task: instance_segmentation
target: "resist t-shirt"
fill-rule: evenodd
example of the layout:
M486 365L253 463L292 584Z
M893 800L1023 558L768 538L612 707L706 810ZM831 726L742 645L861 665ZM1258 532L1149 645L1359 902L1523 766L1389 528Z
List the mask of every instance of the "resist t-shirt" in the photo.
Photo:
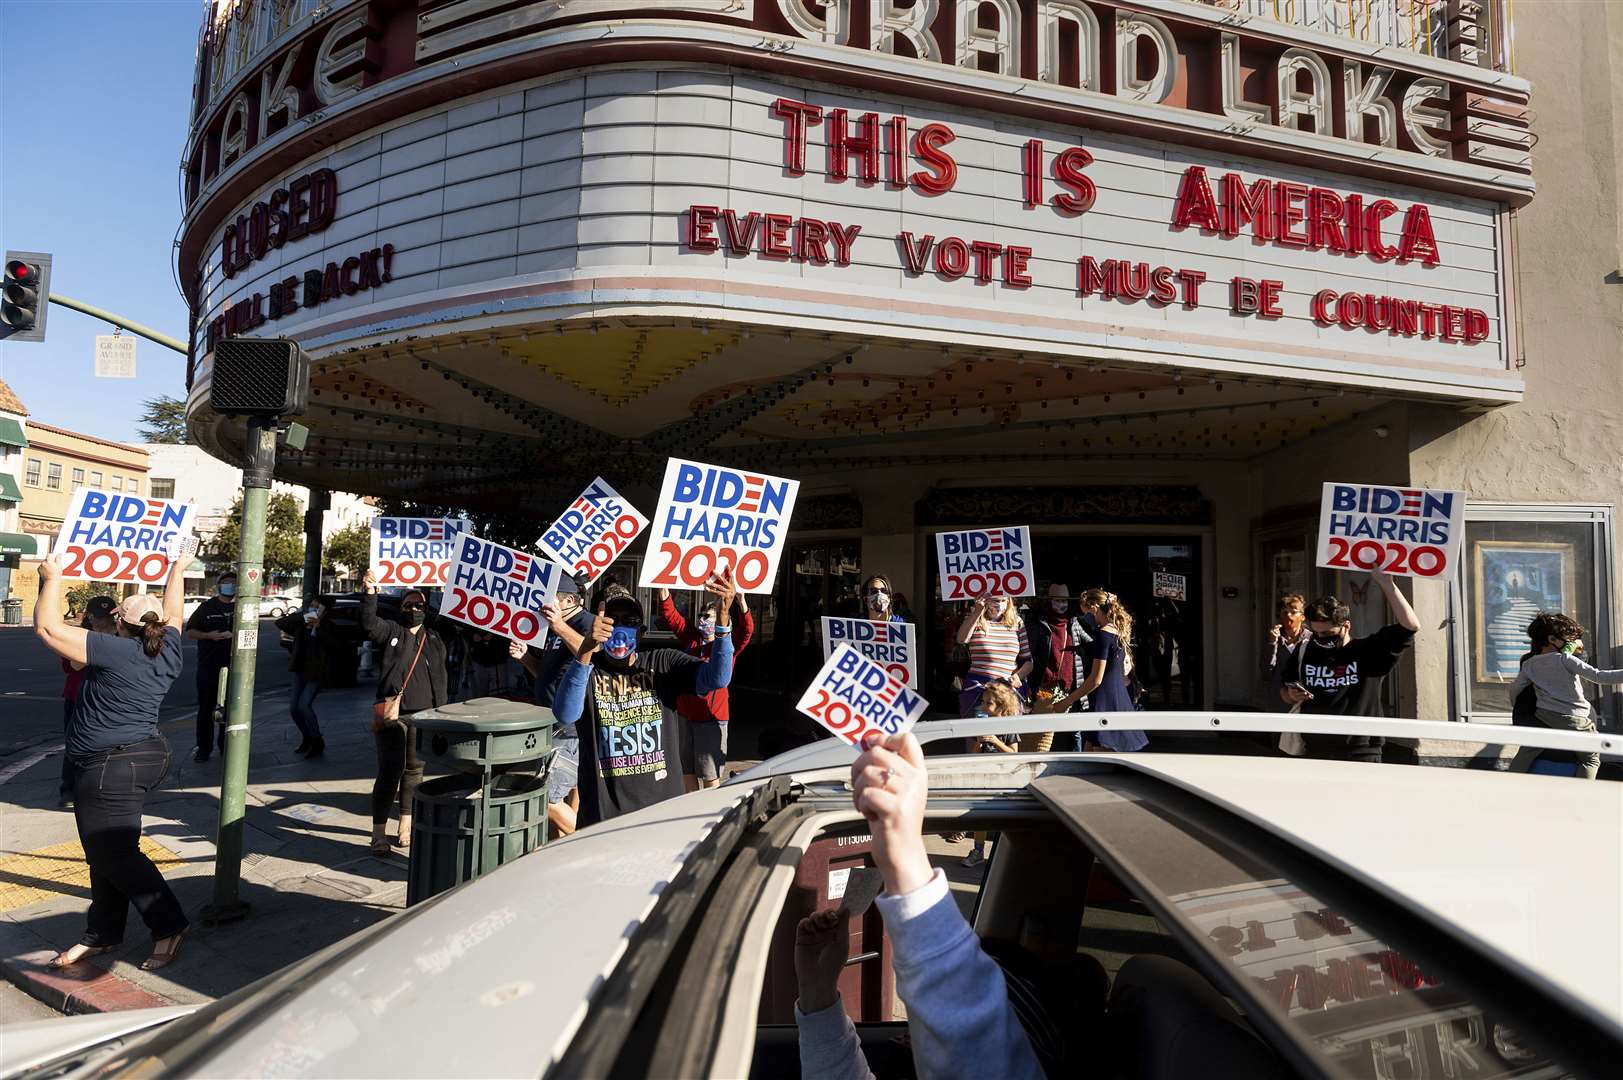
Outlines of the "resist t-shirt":
M1336 648L1326 648L1307 639L1287 662L1284 681L1300 681L1314 696L1300 707L1305 714L1368 716L1382 716L1380 697L1382 683L1414 638L1414 632L1395 624ZM1315 757L1379 758L1382 741L1378 736L1304 735L1308 750Z
M83 756L137 742L155 735L160 704L182 669L181 632L172 628L165 630L162 648L156 657L147 657L139 639L92 632L87 639L87 665L66 742L69 756Z
M580 823L584 826L684 794L675 703L679 696L696 692L696 677L704 661L673 648L638 652L636 667L629 672L616 669L595 656L583 714L579 726Z

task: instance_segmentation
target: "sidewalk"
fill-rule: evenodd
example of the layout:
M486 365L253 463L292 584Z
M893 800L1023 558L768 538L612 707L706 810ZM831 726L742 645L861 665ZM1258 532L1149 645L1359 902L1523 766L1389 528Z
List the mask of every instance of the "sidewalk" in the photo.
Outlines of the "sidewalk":
M147 803L143 845L159 864L193 922L180 959L161 972L141 972L137 965L151 952L150 938L132 908L125 947L60 973L43 966L57 951L79 940L88 903L88 875L70 811L55 809L61 756L54 752L5 784L0 821L0 966L6 979L65 1013L206 1002L221 997L404 908L406 860L401 852L382 858L370 856L370 792L376 768L370 727L372 687L325 691L316 704L327 745L325 757L311 762L292 754L299 737L287 716L285 693L257 698L247 794L245 850L240 895L253 906L248 919L212 929L197 922L197 913L211 898L222 755L201 764L192 762L192 718L166 718L161 725L175 757L169 775Z

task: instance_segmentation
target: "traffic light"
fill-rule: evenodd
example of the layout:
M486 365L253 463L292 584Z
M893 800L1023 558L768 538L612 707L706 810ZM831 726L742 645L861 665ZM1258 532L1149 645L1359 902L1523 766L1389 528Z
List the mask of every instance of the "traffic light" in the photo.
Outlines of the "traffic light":
M304 413L308 399L310 358L293 340L237 337L219 341L214 349L210 379L210 408L222 415L298 416Z
M51 256L45 253L8 251L5 258L3 285L0 285L0 340L44 342L45 335L51 265Z

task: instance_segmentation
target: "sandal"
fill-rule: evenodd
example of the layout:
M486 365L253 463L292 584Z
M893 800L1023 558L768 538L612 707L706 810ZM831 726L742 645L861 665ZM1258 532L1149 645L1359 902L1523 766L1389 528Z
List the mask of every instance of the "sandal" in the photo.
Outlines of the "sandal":
M164 968L176 960L179 955L188 931L184 929L167 939L169 946L161 952L155 949L152 955L140 964L140 969L144 971L154 971Z
M79 946L72 947L59 953L48 962L47 966L54 969L64 969L72 967L90 958L112 951L120 946L109 945L85 947L84 951L72 960L65 959L68 953Z
M387 839L376 839L371 842L369 846L370 854L381 857L386 857L392 853L392 847L390 843Z

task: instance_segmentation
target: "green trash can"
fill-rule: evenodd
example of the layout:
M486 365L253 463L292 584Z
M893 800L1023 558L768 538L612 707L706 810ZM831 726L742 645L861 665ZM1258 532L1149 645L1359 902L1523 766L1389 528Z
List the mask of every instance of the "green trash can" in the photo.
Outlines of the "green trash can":
M409 906L475 878L542 846L547 838L546 804L547 780L556 751L550 742L554 718L550 710L532 704L495 698L479 698L413 714L410 724L418 755L453 772L419 784L414 799L407 902Z
M485 798L479 776L454 773L419 784L415 797L407 902L408 906L470 880L533 851L544 843L546 828L546 784L543 777L517 772L498 775L491 779L489 795Z
M3 620L3 625L14 626L20 625L22 621L23 601L17 598L8 598L0 607L0 620Z

